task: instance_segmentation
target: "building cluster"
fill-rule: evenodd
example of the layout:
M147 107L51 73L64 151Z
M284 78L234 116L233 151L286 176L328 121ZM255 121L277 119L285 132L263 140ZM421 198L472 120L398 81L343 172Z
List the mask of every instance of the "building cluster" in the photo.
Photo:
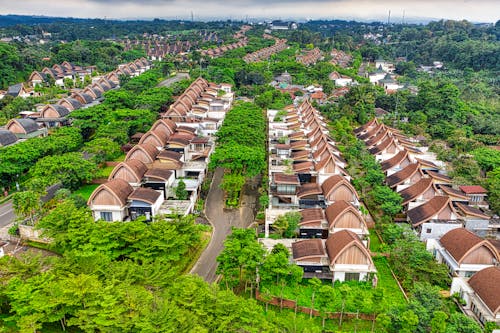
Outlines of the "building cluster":
M399 193L403 199L403 209L405 217L402 221L407 221L439 262L446 264L453 278L451 292L464 300L465 304L464 309L466 313L483 324L489 321L500 323L500 281L499 253L500 247L500 223L488 214L487 191L479 185L463 186L455 186L451 178L445 174L444 164L428 151L427 147L417 147L417 140L407 137L397 130L380 123L376 118L355 130L358 138L364 141L370 151L381 164L382 169L386 175L386 184Z
M115 70L105 75L92 77L92 82L83 89L73 89L69 95L60 99L55 103L38 106L37 111L21 111L22 118L11 119L4 128L0 128L0 147L10 145L15 143L21 139L27 139L35 137L46 136L49 128L64 126L70 124L69 116L72 111L90 106L100 102L103 93L119 86L119 75L135 76L139 75L146 70L150 68L150 64L144 57L133 62L121 65ZM32 73L31 78L34 77Z
M315 277L336 281L356 280L361 281L368 280L376 271L368 249L368 226L364 216L360 210L360 203L358 194L350 182L351 178L345 170L346 164L329 133L325 120L307 99L301 105L287 107L285 112L272 110L268 111L269 129L269 206L266 211L265 236L269 237L269 231L276 219L288 212L298 212L302 218L299 224L299 240L285 239L279 241L292 250L293 261L304 269L305 277ZM268 239L261 239L264 244L273 243Z
M356 84L358 83L351 78L351 77L344 75L341 74L336 71L333 72L329 74L329 79L333 81L335 85L335 86L342 87L350 86L356 83Z
M271 31L276 30L295 30L298 28L298 24L296 22L290 21L274 20L268 24L268 26Z
M296 61L306 66L313 65L317 62L323 58L322 53L320 49L316 47L314 49L305 51L301 54L296 57Z
M272 55L280 52L284 50L288 47L287 44L287 40L278 38L265 34L263 38L271 39L275 39L275 44L271 46L264 48L248 54L244 56L243 60L247 63L256 62L267 59Z
M130 40L128 39L123 42L124 44L124 50L126 51L134 49L142 49L146 52L147 58L154 61L156 60L160 61L168 55L176 55L186 53L190 51L197 43L189 41L183 41L179 40L175 41L154 39L138 40Z
M65 80L70 80L74 85L77 81L84 82L85 77L91 77L96 68L95 66L78 66L66 61L60 64L54 64L51 68L47 67L43 68L42 71L33 71L29 77L27 82L28 86L33 88L37 86L49 86L52 84L61 87L65 87Z
M335 49L333 49L330 54L332 58L330 62L334 65L339 66L343 68L347 68L351 63L352 61L352 57L350 54L346 53L343 51Z
M115 166L107 181L94 190L87 203L96 220L115 221L134 220L143 215L149 222L155 216L161 214L185 215L193 212L200 188L206 174L210 155L214 148L214 135L221 125L223 120L233 101L231 85L210 83L201 78L197 78L151 128L147 133L134 135L133 139L139 140L129 151L124 161ZM185 188L184 195L178 190L180 186Z

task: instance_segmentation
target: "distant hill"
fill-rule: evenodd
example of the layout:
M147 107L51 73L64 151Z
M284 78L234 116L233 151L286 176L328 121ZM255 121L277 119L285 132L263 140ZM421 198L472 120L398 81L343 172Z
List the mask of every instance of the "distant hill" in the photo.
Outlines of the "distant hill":
M87 22L95 19L91 19L69 18L57 17L25 15L0 15L0 27L6 27L21 24L27 25L44 24L49 24L59 22L70 22L74 23L83 22Z

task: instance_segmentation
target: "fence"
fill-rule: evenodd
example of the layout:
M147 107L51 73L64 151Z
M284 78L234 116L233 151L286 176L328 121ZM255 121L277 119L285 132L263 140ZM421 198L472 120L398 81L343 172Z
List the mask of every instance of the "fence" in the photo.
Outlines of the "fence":
M292 300L284 299L277 297L273 296L268 299L264 298L258 290L256 292L256 299L262 302L270 304L276 306L280 307L294 310L305 314L314 316L318 317L322 314L317 310L302 306L298 306L296 301ZM364 320L373 320L376 318L376 314L355 313L345 312L327 312L325 316L329 319L339 319L341 315L345 319L353 319L358 318Z

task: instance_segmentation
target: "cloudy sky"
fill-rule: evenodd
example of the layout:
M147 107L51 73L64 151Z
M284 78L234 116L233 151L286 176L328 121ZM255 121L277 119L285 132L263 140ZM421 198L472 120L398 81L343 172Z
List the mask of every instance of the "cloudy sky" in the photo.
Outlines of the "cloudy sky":
M246 17L271 18L295 18L302 19L315 18L386 19L390 9L392 22L400 22L404 11L406 18L438 18L461 19L483 22L494 22L500 19L500 0L343 0L277 0L273 1L263 0L112 0L0 0L0 14L20 14L104 18L176 18L185 19L190 18L192 11L196 19L222 18L241 19Z

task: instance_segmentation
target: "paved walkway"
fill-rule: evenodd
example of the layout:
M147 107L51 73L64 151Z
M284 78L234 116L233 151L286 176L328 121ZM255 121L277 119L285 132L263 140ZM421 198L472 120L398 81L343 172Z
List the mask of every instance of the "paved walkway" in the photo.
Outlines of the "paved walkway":
M10 237L8 234L8 229L11 227L15 220L15 215L12 206L12 200L10 200L5 203L1 205L0 206L0 239L8 240Z
M230 210L224 209L224 192L219 188L224 172L222 168L217 168L214 174L210 190L207 197L205 211L205 215L213 227L211 240L207 247L200 257L198 261L191 270L191 274L196 274L202 277L206 281L210 283L214 282L217 277L216 271L217 267L216 258L222 250L224 241L231 232L231 227L246 228L254 221L254 208L257 200L250 187L246 187L242 196L241 205L239 209ZM252 184L249 186L256 186Z

